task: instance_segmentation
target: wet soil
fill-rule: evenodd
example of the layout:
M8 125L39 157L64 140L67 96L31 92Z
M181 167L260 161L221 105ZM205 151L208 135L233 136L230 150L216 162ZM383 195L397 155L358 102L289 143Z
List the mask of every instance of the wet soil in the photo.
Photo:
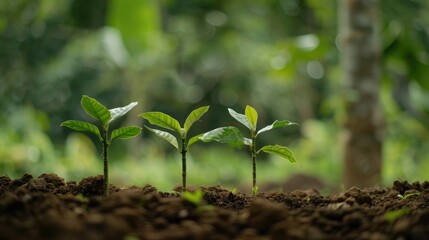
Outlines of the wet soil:
M241 193L235 193L220 187L202 187L204 198L202 203L196 205L186 200L177 192L160 192L152 186L120 188L110 185L111 196L107 197L101 196L102 176L88 177L79 182L66 182L55 174L44 174L36 178L27 174L20 178L13 180L6 176L0 177L0 239L116 239L134 240L139 239L375 239L429 239L429 183L394 182L393 187L360 189L355 187L339 194L324 196L314 190L294 191L287 193L260 193L255 197Z

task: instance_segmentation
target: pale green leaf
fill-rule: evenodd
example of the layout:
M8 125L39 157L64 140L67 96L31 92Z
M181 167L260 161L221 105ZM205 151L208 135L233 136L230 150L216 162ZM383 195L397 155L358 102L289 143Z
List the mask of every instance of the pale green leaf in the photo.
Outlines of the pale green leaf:
M161 112L147 112L139 115L139 116L144 118L150 122L152 124L170 130L174 131L178 133L182 136L182 132L183 132L179 123L177 120L166 114Z
M238 113L233 110L234 109L228 108L228 110L231 116L238 121L248 128L250 130L252 130L252 126L250 122L248 121L247 117L243 114Z
M82 99L81 100L81 104L83 108L88 114L102 123L103 127L107 126L109 122L111 115L110 111L103 105L96 100L96 99L83 95Z
M192 125L197 121L209 110L209 106L205 106L194 110L190 113L185 121L184 126L184 130L185 138L187 134Z
M244 143L244 139L239 129L235 127L222 127L210 131L200 136L199 139L205 142L209 142L214 141L222 143L226 143L233 147L242 147Z
M259 151L258 149L258 153L261 151L271 154L280 156L290 161L291 163L296 162L296 160L291 150L290 151L287 147L278 145L272 146L274 145L269 145L262 147Z
M187 149L189 149L191 145L192 145L197 142L200 141L200 136L204 135L202 134L198 134L200 135L197 135L189 139L187 146Z
M404 200L413 196L418 196L422 194L419 192L415 192L413 193L409 193L404 195L398 194L398 197L402 200Z
M102 138L99 129L94 125L90 123L82 121L74 120L67 120L60 125L78 131L84 131L92 133L97 136L100 140L101 142Z
M113 130L112 132L110 141L111 141L115 139L125 139L132 138L140 134L142 130L140 127L134 126L130 126L128 127L124 127L117 129Z
M273 129L278 128L284 127L292 125L299 125L296 123L285 120L275 120L272 124L265 127L261 129L257 132L256 136L260 134L261 133L269 131Z
M116 119L124 115L128 112L139 103L137 102L133 102L127 105L128 106L120 107L112 109L109 110L111 114L111 119L110 117L109 123L110 123Z
M254 133L256 130L257 122L258 118L258 114L256 110L252 107L248 105L247 105L245 109L245 115L252 128L251 129Z
M243 141L245 145L252 146L252 139L248 138L243 138Z
M153 129L147 126L145 126L145 127L159 137L165 140L171 144L179 151L180 151L176 137L175 137L171 134L167 132L155 129Z

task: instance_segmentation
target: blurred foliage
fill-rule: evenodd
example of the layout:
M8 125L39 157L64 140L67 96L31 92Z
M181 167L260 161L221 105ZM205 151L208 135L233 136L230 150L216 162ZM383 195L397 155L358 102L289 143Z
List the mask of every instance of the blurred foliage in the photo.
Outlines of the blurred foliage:
M338 184L341 178L341 126L344 118L342 100L344 96L337 46L337 1L301 0L232 1L196 0L183 1L163 0L92 0L0 0L0 174L16 176L26 172L34 173L53 172L74 180L101 172L101 164L97 159L99 151L88 138L59 127L60 123L66 119L86 119L78 101L83 93L95 97L110 107L138 100L140 104L129 116L152 110L165 112L182 122L190 110L203 105L211 105L210 111L195 130L199 132L235 123L227 114L226 108L243 109L246 104L254 105L260 114L260 126L269 124L275 119L287 119L300 123L300 127L261 136L261 144L267 141L291 146L299 162L296 166L279 163L277 158L261 157L261 164L267 164L267 171L261 170L260 178L283 180L292 173L303 172L315 174ZM386 184L395 179L423 180L429 171L428 144L429 77L429 2L424 0L396 1L380 0L383 76L381 98L386 116L385 125L383 179ZM112 148L112 182L157 183L170 186L179 182L179 176L171 175L177 172L177 156L170 156L164 145L145 133L143 139ZM194 167L189 168L189 182L197 184L237 184L250 181L250 166L243 164L247 158L218 146L197 144ZM139 118L134 117L123 120L135 124L143 124Z

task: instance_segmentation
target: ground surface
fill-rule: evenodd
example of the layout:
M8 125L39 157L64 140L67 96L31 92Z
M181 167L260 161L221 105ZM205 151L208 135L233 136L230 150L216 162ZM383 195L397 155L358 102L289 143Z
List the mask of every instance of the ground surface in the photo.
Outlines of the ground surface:
M429 182L419 183L395 182L391 188L381 188L365 189L352 188L341 194L329 196L323 196L312 190L283 193L260 193L256 198L240 193L234 193L219 187L204 187L204 203L197 206L182 198L179 193L161 193L154 186L134 187L123 189L111 186L111 197L99 196L103 180L101 176L87 178L78 183L72 182L65 183L63 179L53 174L44 174L36 178L28 174L14 180L4 176L0 178L0 239L116 239L132 240L137 239L375 239L429 239Z

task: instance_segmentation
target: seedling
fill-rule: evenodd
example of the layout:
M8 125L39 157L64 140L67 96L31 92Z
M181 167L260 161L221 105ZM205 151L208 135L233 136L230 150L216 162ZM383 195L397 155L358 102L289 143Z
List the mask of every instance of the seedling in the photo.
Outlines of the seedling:
M246 106L245 110L245 114L238 113L232 109L228 109L230 115L239 122L249 129L251 138L245 138L237 127L223 127L215 129L202 135L200 139L205 142L216 141L222 143L227 143L234 147L239 147L246 145L250 147L251 155L253 166L253 173L252 171L253 178L252 193L254 197L258 191L258 187L256 184L256 162L258 153L263 152L280 156L290 161L291 163L296 162L296 160L292 152L287 147L278 145L270 145L264 146L257 151L257 138L260 134L274 129L296 124L297 123L290 122L286 120L277 120L273 123L257 131L258 112L251 106Z
M198 210L203 210L201 211L208 210L212 210L214 207L211 205L204 205L203 199L204 195L204 192L200 189L193 192L190 192L186 191L182 193L182 198L188 202L189 202L195 206Z
M108 137L109 127L110 123L116 119L124 115L139 103L133 102L126 106L112 109L109 110L95 99L84 95L81 100L81 104L86 113L98 120L101 125L101 134L100 132L100 128L95 125L88 122L75 120L68 120L62 123L61 125L77 131L84 131L89 132L97 136L102 145L102 156L104 163L104 181L103 192L105 196L109 196L109 192L108 187L109 183L108 174L108 148L112 141L116 139L125 139L132 138L140 134L142 129L140 127L132 126L118 128L112 131L110 137Z
M153 129L145 125L145 127L159 137L165 140L175 147L182 155L182 191L186 191L186 155L189 150L190 146L199 141L199 138L202 134L197 135L188 139L188 133L192 125L197 121L209 110L209 106L205 106L194 110L189 114L185 121L183 128L182 128L177 120L166 114L161 112L149 112L140 114L139 116L147 120L152 124L174 132L179 135L177 139L175 136L168 132L156 129ZM179 137L181 141L181 144L179 148L178 141Z
M415 192L413 193L406 194L404 195L398 194L398 196L401 200L405 200L406 199L413 196L418 196L422 194L419 192Z
M410 213L410 209L406 207L403 207L403 208L396 210L394 210L386 212L384 216L386 220L390 223L393 223L394 221L402 216L407 215Z
M195 206L197 207L201 205L203 200L204 194L202 190L197 190L193 192L189 192L187 191L182 193L182 198L191 203Z
M83 203L87 203L89 201L87 197L86 199L85 195L84 197L83 194L78 194L77 196L76 194L76 199Z

